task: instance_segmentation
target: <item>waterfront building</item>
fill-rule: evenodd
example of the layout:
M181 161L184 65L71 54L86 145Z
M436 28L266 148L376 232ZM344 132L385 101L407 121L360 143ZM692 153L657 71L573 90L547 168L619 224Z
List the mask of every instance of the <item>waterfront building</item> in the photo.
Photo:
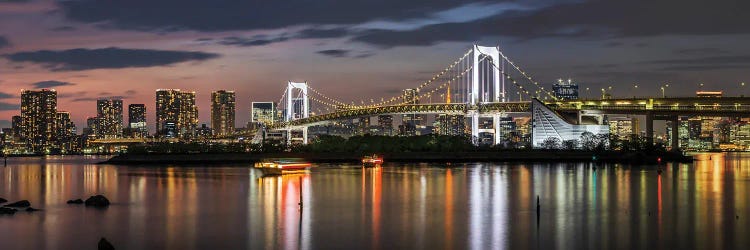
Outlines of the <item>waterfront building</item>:
M258 128L260 126L267 126L272 125L277 122L279 117L276 107L276 103L272 102L251 102L251 124L254 128Z
M525 116L523 117L515 117L514 120L515 124L516 122L517 137L512 140L515 142L520 142L529 143L531 139L531 117L527 117Z
M213 131L212 135L222 136L229 135L234 132L235 124L235 95L234 91L218 90L211 93L211 127Z
M508 141L512 141L515 136L516 138L517 129L517 125L514 120L513 117L499 117L497 127L498 125L498 129L499 137L501 140Z
M378 126L381 135L392 136L393 134L393 116L391 115L379 115L378 118Z
M611 117L608 119L609 131L610 135L614 136L621 140L629 141L636 135L639 130L639 123L637 119L633 117Z
M558 79L557 83L553 83L553 91L556 98L560 100L575 100L579 99L579 91L578 93L579 88L577 83L574 83L570 78L566 81L562 79Z
M18 116L12 116L11 121L11 135L13 139L14 143L20 141L22 132L23 131L22 124L22 120L21 116L16 115Z
M399 135L406 136L412 136L417 135L417 127L421 125L423 119L421 115L415 114L402 114L402 123L399 127ZM405 104L419 104L418 91L417 89L404 89L402 97L402 102Z
M436 133L442 135L448 135L455 136L464 135L466 129L464 115L456 115L440 114L436 115L435 122Z
M97 113L98 123L96 132L97 138L103 139L118 138L122 136L123 130L123 103L121 99L107 98L102 98L97 100Z
M129 104L128 107L128 119L130 136L137 138L140 138L148 136L148 129L146 119L146 108L145 104Z
M188 139L194 137L198 122L198 110L195 101L195 92L183 91L179 89L158 89L156 92L156 122L157 136L167 138L177 138Z
M55 141L57 110L57 94L55 90L45 89L40 90L23 90L21 96L21 136L27 147L35 152L41 152L50 150L55 145Z
M365 134L370 133L371 119L371 117L362 117L357 119L357 132L360 134Z
M71 121L69 112L59 111L56 116L56 140L61 151L61 153L72 153L77 151L77 144L76 128L75 124Z
M207 126L204 122L197 130L196 133L199 138L207 138L213 135L216 135L216 130L208 127Z
M535 98L531 103L532 115L532 146L538 148L544 147L544 141L551 139L561 143L570 140L580 140L583 133L588 132L597 135L608 135L609 131L609 125L578 125L569 123Z

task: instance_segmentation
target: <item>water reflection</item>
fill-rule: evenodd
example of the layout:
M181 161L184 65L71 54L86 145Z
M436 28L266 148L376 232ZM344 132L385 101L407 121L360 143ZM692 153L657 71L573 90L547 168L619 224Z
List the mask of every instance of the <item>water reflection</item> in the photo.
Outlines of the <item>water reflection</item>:
M0 169L0 197L11 200L28 199L36 207L46 209L40 213L0 216L0 241L7 242L2 249L56 249L89 248L103 235L119 248L138 249L222 249L259 248L285 249L350 248L365 249L406 248L452 249L459 248L485 249L570 248L687 248L735 248L750 244L750 207L747 196L750 185L750 154L700 154L695 164L666 164L660 176L655 166L639 167L624 165L554 164L410 164L365 168L343 165L321 165L308 174L266 177L246 166L158 166L124 167L93 164L97 159L81 158L12 159L7 167ZM104 210L64 204L68 199L83 198L94 194L105 194L114 204ZM537 221L536 196L541 201L541 214Z

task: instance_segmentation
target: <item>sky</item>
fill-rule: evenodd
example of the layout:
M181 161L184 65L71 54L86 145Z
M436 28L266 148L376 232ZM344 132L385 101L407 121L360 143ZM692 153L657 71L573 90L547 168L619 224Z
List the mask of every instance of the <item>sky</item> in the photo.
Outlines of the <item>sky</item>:
M58 93L58 110L69 111L80 129L87 117L96 115L96 99L102 97L122 97L124 104L145 103L153 131L155 88L175 88L196 91L201 123L208 123L211 91L220 89L235 90L237 97L237 126L242 127L249 118L249 106L251 101L278 101L288 81L307 81L314 89L347 102L392 96L403 89L416 87L459 57L474 44L499 45L505 54L543 84L550 85L560 78L571 78L580 84L583 96L598 96L597 89L610 86L614 96L661 95L660 87L669 83L666 95L694 95L701 83L704 90L722 90L727 95L750 95L750 90L741 86L742 81L750 83L750 28L749 1L735 0L555 0L493 1L452 0L294 0L272 1L221 0L0 0L0 127L8 127L11 116L19 114L21 89L55 88Z

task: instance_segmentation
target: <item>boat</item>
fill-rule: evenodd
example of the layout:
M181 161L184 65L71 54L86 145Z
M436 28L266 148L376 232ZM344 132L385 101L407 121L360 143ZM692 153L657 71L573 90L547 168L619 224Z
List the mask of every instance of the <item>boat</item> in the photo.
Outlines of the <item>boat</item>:
M308 171L312 166L312 164L301 159L267 159L262 161L255 164L255 168L260 169L264 175L279 175L288 174L303 173Z
M363 157L362 162L364 167L378 167L383 163L383 159L382 157L375 154L371 155L368 155Z

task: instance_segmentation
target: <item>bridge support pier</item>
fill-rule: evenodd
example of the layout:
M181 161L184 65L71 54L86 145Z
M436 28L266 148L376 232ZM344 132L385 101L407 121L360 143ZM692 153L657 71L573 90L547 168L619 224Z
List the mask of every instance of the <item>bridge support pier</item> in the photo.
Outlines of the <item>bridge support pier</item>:
M493 145L497 145L498 144L501 142L501 138L500 133L501 132L499 124L500 122L500 114L494 114L493 116L493 120L494 138Z
M477 112L468 113L471 120L471 136L472 141L475 145L479 143L479 115Z
M650 113L649 112L646 116L646 141L648 145L653 145L654 141L654 137L653 139L654 134L653 123L654 119L654 115Z
M670 119L671 123L671 151L678 151L679 149L679 116L675 116Z
M309 144L308 143L308 127L306 126L300 129L300 130L302 133L302 141L303 145ZM294 129L290 128L287 128L286 130L287 134L286 141L287 141L287 145L291 145L293 134Z

